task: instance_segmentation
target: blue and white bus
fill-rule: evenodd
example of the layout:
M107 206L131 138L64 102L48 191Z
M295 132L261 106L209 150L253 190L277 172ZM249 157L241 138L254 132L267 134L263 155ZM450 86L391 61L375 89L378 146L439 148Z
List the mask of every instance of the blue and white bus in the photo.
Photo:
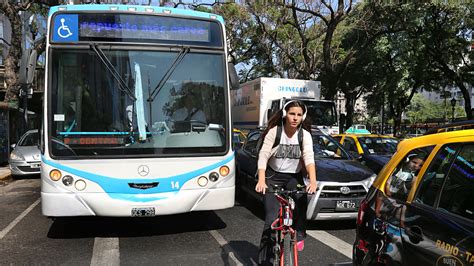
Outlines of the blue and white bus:
M212 14L181 9L147 6L93 4L89 5L68 5L52 7L49 12L46 57L44 111L42 134L41 191L42 211L45 216L152 216L228 208L234 205L235 178L234 159L231 143L229 92L232 83L236 88L235 69L227 60L224 24L222 17Z

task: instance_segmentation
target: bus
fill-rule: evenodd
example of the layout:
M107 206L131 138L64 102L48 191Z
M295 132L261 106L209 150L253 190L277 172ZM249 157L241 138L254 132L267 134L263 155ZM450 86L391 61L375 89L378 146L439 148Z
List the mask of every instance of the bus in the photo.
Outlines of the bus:
M232 137L229 90L238 86L234 66L227 63L226 37L223 18L217 15L189 10L149 6L99 4L54 6L49 10L46 55L44 113L41 134L41 198L43 215L50 217L67 216L111 216L116 217L153 216L229 208L234 205L235 183L234 153L231 146Z

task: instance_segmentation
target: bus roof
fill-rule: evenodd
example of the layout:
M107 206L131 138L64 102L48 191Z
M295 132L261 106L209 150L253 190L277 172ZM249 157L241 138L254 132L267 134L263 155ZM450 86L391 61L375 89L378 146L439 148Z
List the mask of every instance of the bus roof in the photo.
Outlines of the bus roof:
M215 19L224 24L224 21L222 16L210 13L203 12L177 8L163 7L152 6L132 5L125 5L103 4L82 4L78 5L68 5L54 6L50 8L48 16L51 17L55 13L59 11L122 11L134 13L149 13L153 14L160 13L165 13L172 12L169 14L173 14L181 16L187 16L201 18L211 19Z

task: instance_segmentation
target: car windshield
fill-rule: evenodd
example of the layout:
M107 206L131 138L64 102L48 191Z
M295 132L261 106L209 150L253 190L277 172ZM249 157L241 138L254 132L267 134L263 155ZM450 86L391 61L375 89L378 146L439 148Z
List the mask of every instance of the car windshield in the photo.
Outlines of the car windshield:
M27 134L19 141L18 146L37 146L38 142L38 133L34 132L36 133L29 133Z
M398 140L393 138L373 137L359 137L358 140L364 150L370 154L393 154L396 150L398 144Z
M222 52L210 53L199 53L188 51L114 50L95 48L90 50L68 49L52 49L52 62L50 99L49 128L52 156L108 156L151 155L210 154L221 153L226 150L226 138L224 134L227 130L224 63Z
M307 115L311 120L313 125L324 126L332 126L337 124L337 120L335 106L333 102L317 101L303 101L306 106L308 110Z
M313 133L313 146L315 158L323 158L342 159L346 160L349 159L349 155L345 152L340 144L331 137L324 135L320 134L314 135Z

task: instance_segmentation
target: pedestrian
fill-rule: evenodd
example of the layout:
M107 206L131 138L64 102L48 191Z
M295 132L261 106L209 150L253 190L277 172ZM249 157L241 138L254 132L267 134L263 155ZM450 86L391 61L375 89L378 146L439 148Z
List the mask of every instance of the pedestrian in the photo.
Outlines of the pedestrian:
M313 144L310 125L305 120L307 109L305 105L299 101L289 101L282 109L271 117L268 123L267 129L263 133L264 141L258 157L258 182L255 188L256 191L264 194L265 217L265 222L259 249L259 265L272 265L274 257L275 236L272 234L271 223L278 217L279 203L273 193L265 193L268 187L272 185L277 185L282 186L289 190L294 190L299 185L305 185L304 178L310 178L306 188L308 193L313 193L317 190L316 173L316 169L313 150ZM294 213L295 221L294 225L297 232L297 247L300 252L304 246L306 220L307 198L307 194L296 194L294 198L296 205ZM278 145L273 148L276 137L278 126L282 126L280 141ZM303 132L302 149L300 146L298 135L299 130ZM302 173L306 171L307 177Z

